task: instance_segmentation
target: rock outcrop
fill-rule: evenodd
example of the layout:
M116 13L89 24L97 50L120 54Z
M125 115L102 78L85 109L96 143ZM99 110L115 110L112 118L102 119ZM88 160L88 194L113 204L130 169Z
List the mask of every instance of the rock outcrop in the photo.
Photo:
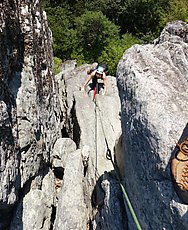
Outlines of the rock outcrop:
M10 229L40 229L31 221L37 216L36 209L40 214L40 218L35 222L40 222L40 226L45 225L47 220L51 218L51 204L49 204L50 199L48 195L48 191L43 192L43 179L48 174L50 162L50 154L55 142L61 135L61 116L60 107L56 95L56 90L53 72L53 65L51 40L51 33L47 25L47 18L45 12L42 11L37 1L12 1L6 0L0 2L0 103L0 114L1 118L0 127L0 197L0 229L7 229L10 224L13 209L16 214L16 221L14 218ZM27 216L24 215L33 209L34 214L32 218L30 223ZM39 205L39 199L47 195L48 199L41 200L41 205ZM29 194L31 187L38 189ZM41 210L44 206L48 207L49 211ZM15 221L20 223L14 226ZM19 210L15 210L17 206Z
M53 55L51 43L52 39L51 33L48 27L46 14L41 9L38 1L12 1L6 0L0 3L1 16L0 35L0 141L0 225L0 230L23 230L72 229L101 229L105 230L116 229L127 229L125 208L120 188L112 164L106 157L107 148L111 149L112 156L114 155L116 143L118 143L118 149L121 149L120 103L115 78L108 75L108 96L97 95L97 107L90 96L85 94L80 89L87 77L87 72L92 66L87 65L77 68L75 61L66 62L62 67L62 72L57 76L53 76Z
M176 21L168 24L162 32L159 38L155 40L153 44L143 45L135 45L126 52L118 64L117 74L119 93L121 99L122 113L122 125L124 154L125 182L128 192L141 225L144 230L156 229L169 229L173 230L180 229L188 229L188 206L184 204L178 197L174 189L171 178L170 167L170 160L173 151L178 141L187 127L188 110L187 106L188 96L188 25L180 21ZM136 229L133 223L130 223L130 229Z
M65 164L65 169L64 173L62 190L60 191L56 217L54 224L54 230L61 228L66 229L116 229L127 229L126 214L125 208L121 192L114 170L112 163L106 157L107 147L112 151L112 157L115 153L115 147L121 137L120 116L120 103L115 78L111 76L107 76L108 86L108 91L106 96L97 94L96 99L96 105L92 99L92 94L85 94L81 89L87 77L87 71L92 67L89 65L84 65L75 69L71 67L56 76L61 92L64 88L64 92L60 94L60 101L66 99L67 109L64 115L67 119L64 131L76 144L77 150L68 154ZM61 88L64 84L65 87Z
M53 73L52 35L48 27L46 14L40 8L39 1L5 0L0 2L0 160L0 230L48 230L71 229L82 230L86 229L99 230L127 230L127 210L130 230L136 229L131 216L126 206L113 164L108 158L109 150L119 167L119 171L124 180L127 191L143 230L157 229L188 229L187 207L178 197L173 187L170 172L170 159L177 141L182 138L182 132L187 129L187 115L188 110L185 103L188 98L187 94L188 68L188 25L179 21L167 25L159 38L149 45L135 45L126 52L118 66L117 77L107 76L107 96L97 94L95 103L92 99L92 91L86 95L81 89L87 77L87 71L93 66L87 65L77 67L75 61L68 61L62 65L62 72L55 77ZM119 94L117 89L116 80L118 80Z

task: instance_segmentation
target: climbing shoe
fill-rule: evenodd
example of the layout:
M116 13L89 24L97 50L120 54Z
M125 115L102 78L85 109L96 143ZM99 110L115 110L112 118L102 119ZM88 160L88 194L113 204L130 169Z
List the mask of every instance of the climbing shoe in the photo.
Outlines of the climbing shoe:
M176 150L171 160L171 171L173 184L177 194L179 197L183 202L183 203L188 204L188 139L185 140L179 144L176 145Z

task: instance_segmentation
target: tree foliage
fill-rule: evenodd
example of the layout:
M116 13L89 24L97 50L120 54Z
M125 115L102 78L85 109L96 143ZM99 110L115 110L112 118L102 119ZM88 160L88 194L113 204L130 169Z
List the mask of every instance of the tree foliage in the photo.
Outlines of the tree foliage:
M159 1L153 0L127 0L121 8L120 21L121 27L123 32L127 31L141 38L149 34L153 34L157 35L161 29L160 26L161 19L163 18L167 9L167 6L168 0L157 0Z
M94 0L92 1L86 1L85 7L87 10L94 11L100 11L105 15L113 22L117 25L118 25L119 18L121 6L122 5L122 1L120 0Z
M133 45L135 44L139 44L141 41L130 34L126 33L128 34L125 34L120 38L117 40L113 40L106 46L98 60L100 61L98 62L104 62L108 64L109 68L109 72L115 76L117 65L119 61L123 55L124 52Z
M110 41L118 38L119 36L119 28L105 17L100 11L96 12L87 11L87 12L80 16L75 19L75 25L77 36L77 49L83 53L83 57L86 62L95 62L101 54L104 49L109 43Z
M69 9L69 8L56 7L52 8L50 7L46 9L48 17L48 22L50 27L52 31L53 39L53 44L54 52L55 56L59 57L64 60L65 59L70 58L70 56L74 48L76 41L76 34L73 28L73 26L71 16Z
M116 66L124 51L132 45L139 42L149 42L156 38L164 27L167 22L179 19L186 21L188 21L188 0L104 0L41 0L41 4L47 13L49 25L52 31L53 37L54 55L63 60L70 59L77 59L78 64L89 63L97 61L106 62L109 66L110 73L115 73Z
M54 57L54 73L57 74L60 72L60 65L62 64L62 60L60 58L56 57Z
M176 20L180 20L187 21L188 23L188 1L186 0L180 0L182 1L176 0L171 0L170 2L169 0L169 5L167 13L164 18L164 24L165 24L170 21Z

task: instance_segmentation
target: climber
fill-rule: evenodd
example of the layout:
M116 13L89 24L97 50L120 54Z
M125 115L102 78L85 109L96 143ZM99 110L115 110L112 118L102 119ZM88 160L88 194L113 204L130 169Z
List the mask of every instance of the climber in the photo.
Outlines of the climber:
M97 67L97 68L90 72L89 70L88 75L88 77L83 86L84 91L86 92L86 87L90 81L91 80L92 80L91 89L95 91L97 86L97 82L98 84L99 80L103 80L103 90L104 88L103 95L105 95L106 94L107 84L106 71L105 66L99 64Z

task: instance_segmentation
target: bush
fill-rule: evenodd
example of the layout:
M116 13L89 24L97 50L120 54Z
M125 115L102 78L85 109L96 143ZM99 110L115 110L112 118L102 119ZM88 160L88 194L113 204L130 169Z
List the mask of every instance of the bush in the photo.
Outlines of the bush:
M100 56L105 47L113 40L119 39L119 27L118 27L113 23L106 18L107 17L102 14L102 12L94 12L88 11L81 15L82 16L76 18L75 21L75 28L77 36L77 46L75 50L73 52L71 56L73 59L77 59L78 57L82 59L82 62L89 62L91 63L97 61L99 56Z
M62 60L60 58L56 57L54 57L54 72L56 76L60 71L60 65L62 64Z
M55 7L53 8L48 8L46 9L48 17L48 22L50 27L52 31L53 39L53 44L54 56L56 56L62 59L63 60L69 59L76 42L76 36L75 31L71 28L73 27L72 22L71 16L70 15L69 8Z
M116 71L117 65L119 61L122 57L124 52L133 45L137 43L137 45L141 41L137 39L132 36L133 35L128 34L124 34L121 39L111 41L108 45L104 50L98 60L99 62L103 62L107 64L108 64L109 74L114 75L115 75Z
M167 23L171 21L177 20L181 20L186 21L188 20L188 4L187 0L170 0L169 2L169 6L168 11L166 15L166 17L164 17L164 22L162 26L163 26Z

